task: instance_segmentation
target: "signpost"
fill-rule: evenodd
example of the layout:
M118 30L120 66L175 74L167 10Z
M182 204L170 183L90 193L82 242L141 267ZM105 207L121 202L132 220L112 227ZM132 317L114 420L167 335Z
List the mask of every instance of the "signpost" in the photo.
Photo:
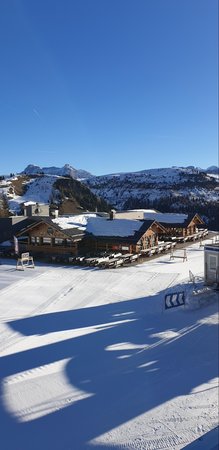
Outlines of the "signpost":
M25 252L27 253L22 253L20 258L18 258L17 262L16 269L19 269L24 270L25 267L32 268L36 267L34 265L33 257L29 255L29 252Z
M180 292L173 293L167 294L165 296L165 309L168 309L185 305L185 295L184 291L182 291Z

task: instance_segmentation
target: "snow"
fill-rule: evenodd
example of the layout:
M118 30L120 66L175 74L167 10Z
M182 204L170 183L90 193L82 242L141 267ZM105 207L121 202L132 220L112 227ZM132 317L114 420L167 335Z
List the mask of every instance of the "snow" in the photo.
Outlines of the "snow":
M122 269L100 270L95 268L43 265L36 261L36 269L15 270L15 261L2 259L0 267L0 352L1 394L0 407L1 441L3 450L89 450L120 449L132 450L183 449L200 438L206 443L205 448L209 450L216 444L215 440L208 441L208 433L216 427L218 422L218 301L216 296L197 310L182 307L165 311L163 307L165 293L184 290L191 293L191 285L188 280L189 270L202 277L204 265L203 250L197 242L187 249L188 261L170 260L167 254L144 263Z
M77 179L80 178L89 178L93 176L88 172L84 170L80 169L76 169L70 165L69 164L65 164L64 166L60 168L56 167L42 167L30 164L23 170L25 171L21 172L29 175L38 174L52 175L63 176L70 176Z
M146 214L147 213L155 213L159 212L154 209L133 209L131 210L127 210L130 212L142 212Z
M10 211L19 212L22 203L29 204L41 203L48 204L51 198L53 190L53 183L57 180L57 176L51 176L47 175L36 179L32 179L29 183L25 184L28 188L26 192L23 196L13 195L13 199L8 200L9 206Z
M215 180L219 182L219 173L216 174L215 172L215 174L211 173L207 173L208 176L217 179Z
M193 201L195 196L203 205L207 202L218 201L218 192L213 188L209 186L207 182L216 178L209 176L200 169L192 167L188 168L173 167L167 168L153 169L130 173L113 174L102 176L94 177L85 181L93 193L103 198L117 210L121 210L126 209L126 205L132 200L139 204L136 200L140 200L141 203L151 202L172 196L173 192L177 192L178 197L184 198L188 202ZM191 189L191 182L196 187Z
M136 178L149 175L152 179L160 178L161 177L167 180L173 180L177 179L180 173L192 174L197 173L200 171L198 169L192 168L174 167L170 167L172 168L161 168L149 169L136 172L116 173L96 177L97 179L100 178L105 177L112 178L117 177L124 178L128 176L136 176Z
M77 228L81 230L85 230L87 226L87 223L90 217L96 217L96 214L90 213L86 214L85 212L85 214L75 215L71 215L63 217L59 217L51 220L62 229L68 229Z
M28 202L24 202L24 206L27 206L34 205L37 203L32 201L26 201Z
M108 219L99 217L95 214L91 213L89 214L73 215L74 216L59 217L53 220L53 222L63 229L77 228L81 230L85 230L89 233L91 233L96 236L118 236L122 237L134 235L135 232L139 230L143 223L137 220L121 219L108 220Z
M188 216L187 214L183 214L167 213L145 212L144 215L144 219L149 220L155 220L159 222L168 223L172 224L173 223L178 223L182 224L187 220Z
M137 220L121 219L115 219L111 220L103 218L89 218L86 230L88 233L92 233L95 236L116 236L125 237L134 235L136 231L140 229L143 223Z
M12 244L11 243L8 239L7 241L4 241L0 243L0 246L5 246L8 247L6 246L11 247Z
M170 224L175 223L179 224L178 223L182 224L187 220L188 216L187 214L169 213L162 213L152 209L153 210L147 209L135 209L137 210L132 209L134 210L123 211L116 213L118 217L122 217L123 214L127 216L130 213L134 215L135 215L136 212L136 220L140 215L142 219L147 220L156 220L157 222L170 223Z

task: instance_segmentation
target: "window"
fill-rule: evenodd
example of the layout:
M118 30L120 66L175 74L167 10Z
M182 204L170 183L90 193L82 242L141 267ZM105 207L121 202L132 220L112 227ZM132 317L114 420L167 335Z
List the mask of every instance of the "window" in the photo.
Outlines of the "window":
M155 237L153 234L151 237L151 246L154 246L155 244Z
M64 239L56 238L55 239L55 245L60 245L60 246L64 245Z
M43 244L46 245L50 245L51 243L51 238L43 237Z
M66 239L66 246L69 247L73 246L73 244L72 240L68 239Z
M216 256L211 256L210 254L209 259L209 269L213 271L216 271L216 260L217 260Z
M22 237L18 237L18 240L20 244L27 244L28 242L28 236L20 236Z

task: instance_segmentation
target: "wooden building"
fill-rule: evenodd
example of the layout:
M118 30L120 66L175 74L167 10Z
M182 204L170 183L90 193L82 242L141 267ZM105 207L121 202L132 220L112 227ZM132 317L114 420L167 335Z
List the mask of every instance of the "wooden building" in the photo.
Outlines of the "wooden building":
M156 220L136 220L117 218L113 215L108 218L99 216L93 213L71 216L54 219L47 217L30 217L28 221L24 221L24 226L16 234L19 240L20 247L20 251L29 252L34 256L50 258L54 256L59 256L64 259L72 256L85 255L104 252L139 253L150 248L158 245L158 241L176 239L187 236L192 237L196 232L198 227L203 226L203 221L197 214L191 218L186 215L169 215L160 213L165 220L161 223ZM181 220L178 224L176 220L176 216L180 216ZM172 221L174 216L175 221L171 222L168 216L171 216Z
M183 237L182 238L194 236L199 230L201 226L202 228L205 224L204 222L198 214L192 215L185 215L181 214L182 218L178 223L177 220L177 216L181 216L179 215L172 215L173 219L176 218L175 221L171 221L171 214L168 214L169 218L164 221L159 221L159 222L165 229L165 233L163 237L167 238L167 239L171 237L177 237L175 238Z
M19 231L16 235L19 241L20 250L29 252L33 255L43 257L49 257L61 255L64 256L74 256L78 254L78 245L84 236L84 232L76 227L66 229L62 229L49 218L44 217L42 218L32 219L31 223L26 227Z
M158 235L165 232L164 227L155 221L124 220L120 219L111 220L101 217L95 217L91 218L87 226L87 230L82 230L78 227L63 229L59 225L49 218L32 218L27 225L16 234L20 245L20 251L24 251L29 252L33 255L43 257L61 256L66 257L96 253L107 251L119 251L123 253L138 253L142 250L150 248L158 244ZM101 233L99 232L101 225ZM92 228L91 232L90 224Z
M155 221L138 221L118 219L114 219L112 220L106 220L102 224L101 235L98 231L98 225L95 229L95 223L93 220L93 228L87 227L86 235L80 243L80 249L81 253L88 253L111 252L118 251L122 253L138 253L143 250L150 248L158 244L158 237L160 233L164 233L165 231L164 227ZM136 229L131 232L126 231L133 222L136 222ZM124 230L123 235L122 235L116 231L118 224L122 226Z
M163 213L155 210L139 209L134 210L130 210L117 212L114 212L114 217L117 219L128 219L149 220L153 220L157 222L162 225L165 229L164 235L161 232L161 238L168 239L171 237L183 237L195 235L200 227L204 227L205 226L204 222L198 214L193 214L167 213Z

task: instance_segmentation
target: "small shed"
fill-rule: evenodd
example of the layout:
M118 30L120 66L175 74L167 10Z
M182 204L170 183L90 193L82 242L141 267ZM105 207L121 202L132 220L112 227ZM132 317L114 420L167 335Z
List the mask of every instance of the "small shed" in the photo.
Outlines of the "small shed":
M219 243L214 243L216 244L209 244L205 245L204 250L204 278L205 282L207 285L211 285L215 284L219 285Z

